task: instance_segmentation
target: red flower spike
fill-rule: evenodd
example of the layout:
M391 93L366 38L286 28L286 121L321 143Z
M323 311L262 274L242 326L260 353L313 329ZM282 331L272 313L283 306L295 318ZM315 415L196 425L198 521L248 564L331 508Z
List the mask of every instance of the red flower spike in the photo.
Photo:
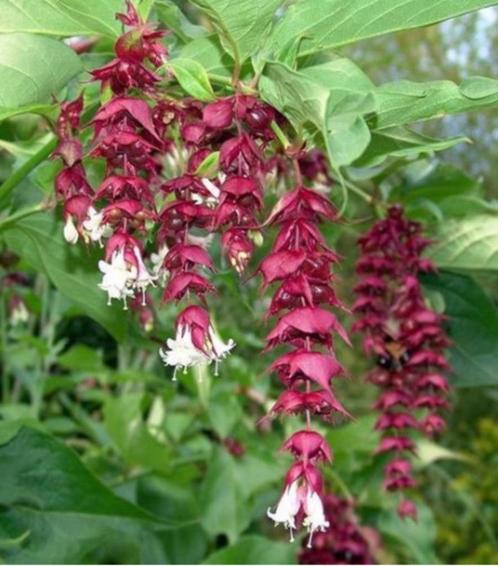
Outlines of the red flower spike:
M232 123L234 115L233 114L233 101L229 99L223 99L209 104L204 108L202 120L207 127L215 129L227 129Z
M163 295L163 301L168 302L175 300L179 301L189 290L202 297L204 294L216 291L214 287L205 277L193 272L182 271L170 279Z
M414 451L414 444L411 439L401 436L390 436L393 429L413 429L431 435L444 429L444 420L433 411L447 407L446 393L448 389L447 380L439 371L450 369L442 350L450 344L442 326L444 317L428 308L422 294L422 289L417 277L419 273L434 270L431 262L419 256L430 241L421 236L422 226L406 219L402 207L390 207L386 219L377 222L370 231L358 240L363 254L356 267L361 281L355 288L358 297L353 309L360 315L353 328L365 334L363 344L366 352L376 354L379 367L371 373L369 379L384 390L375 406L381 413L375 428L388 432L377 449L377 453ZM385 488L391 491L407 489L414 485L407 460L396 459L386 466ZM401 517L416 517L416 507L410 500L401 502L398 511ZM404 412L394 413L392 408L401 406ZM419 421L412 415L416 411ZM429 413L421 416L422 410Z
M177 244L169 251L164 261L164 267L170 271L181 269L189 269L195 265L200 265L214 271L214 266L208 253L201 246L193 245Z

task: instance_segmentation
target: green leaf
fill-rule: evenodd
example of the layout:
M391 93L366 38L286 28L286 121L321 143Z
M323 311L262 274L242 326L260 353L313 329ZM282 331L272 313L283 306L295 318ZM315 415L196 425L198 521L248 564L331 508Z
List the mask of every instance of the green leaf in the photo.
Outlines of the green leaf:
M290 119L297 130L308 129L311 122L323 137L332 163L336 167L349 164L361 155L370 142L370 133L364 116L376 110L376 102L373 94L374 86L366 75L347 58L339 58L327 63L296 71L280 63L268 63L265 68L265 74L260 81L260 91L263 98L276 107Z
M257 535L248 535L243 537L236 543L213 553L202 563L207 564L296 564L297 550L294 545L286 542L276 542L264 537Z
M0 33L24 32L42 35L63 36L73 36L101 34L111 36L119 35L121 27L120 23L114 18L116 13L124 10L124 2L118 0L0 0Z
M426 198L436 203L447 198L464 194L470 194L476 192L480 186L478 182L472 177L466 174L461 170L449 164L440 164L427 174L411 183L406 182L392 191L388 199L394 202L410 203L416 200Z
M472 11L497 4L496 0L447 0L435 2L424 0L339 0L302 0L291 5L274 29L269 41L272 52L279 54L292 42L297 38L302 38L300 55L304 56L312 53L335 48L361 40L389 33L428 25Z
M240 488L237 475L237 468L233 458L223 449L219 448L214 454L210 461L206 476L200 490L201 506L202 513L201 522L206 532L213 536L225 534L231 543L235 542L240 534L247 526L249 519Z
M429 250L428 254L438 267L448 269L481 271L485 270L494 271L498 270L498 216L481 214L457 220L448 220L441 224L435 237L435 242Z
M61 223L57 221L56 213L42 212L6 227L2 234L9 248L20 255L34 269L45 273L59 290L86 314L98 322L119 341L124 340L127 334L127 314L123 310L121 305L116 303L108 307L106 294L97 286L101 279L97 261L101 258L101 251L94 249L90 250L81 246L70 246L63 238Z
M147 469L165 472L170 469L169 461L170 453L168 446L153 435L143 420L142 411L143 393L128 393L115 398L111 397L107 399L104 409L104 424L108 433L122 457L131 465L137 465Z
M22 33L0 35L0 73L2 77L0 84L0 107L13 109L47 101L51 95L56 95L67 82L82 70L80 62L74 51L61 42L49 38Z
M179 58L168 61L167 66L171 68L176 78L184 90L193 97L200 100L208 102L214 100L215 96L206 71L202 65L194 59L182 58Z
M425 565L440 563L434 552L434 543L436 527L433 515L430 509L423 503L417 501L418 513L418 518L416 522L411 520L402 520L397 514L392 511L386 511L379 517L378 521L379 529L386 541L393 541L399 549L402 555L408 563Z
M154 551L158 544L153 531L157 527L164 529L171 528L171 524L161 521L138 507L116 496L93 476L83 465L74 452L55 439L32 429L22 428L14 438L0 447L0 459L2 463L2 481L0 485L0 539L14 538L29 532L27 538L20 546L2 550L2 558L9 563L92 563L152 562L158 558Z
M202 27L192 23L172 0L158 0L156 3L156 10L160 21L165 24L166 27L174 32L180 39L182 41L186 43L191 39L197 38L206 35L207 31Z
M268 34L275 13L282 0L239 0L235 2L231 0L192 0L207 16L216 30L226 51L237 61L241 64L260 47L264 38Z
M375 129L382 129L443 117L449 114L454 114L473 110L498 104L498 80L475 77L465 81L459 86L453 82L444 80L421 83L406 80L396 81L379 86L375 91L378 102L378 109L373 125ZM472 96L468 95L469 91Z
M354 164L355 167L374 167L380 165L388 158L402 158L411 159L423 154L430 154L436 151L440 151L453 147L458 144L468 142L468 138L461 136L444 139L437 139L429 137L403 127L394 127L372 132L372 136L371 141L368 147L361 157Z
M56 106L47 104L28 104L30 105L23 106L16 108L10 108L0 107L0 122L6 119L14 117L19 115L26 114L37 114L45 116L49 116L56 113Z
M206 72L210 75L217 75L226 78L230 77L231 60L221 46L218 38L215 34L195 39L187 43L180 51L180 57L194 60L203 66Z
M498 341L498 313L496 307L476 282L468 276L446 273L436 276L424 276L423 281L424 287L433 292L437 292L442 295L445 305L445 314L448 318L449 337L454 342L449 351L449 361L453 371L450 376L451 384L458 387L496 386L498 382L498 375L496 369L498 365L498 352L496 348Z

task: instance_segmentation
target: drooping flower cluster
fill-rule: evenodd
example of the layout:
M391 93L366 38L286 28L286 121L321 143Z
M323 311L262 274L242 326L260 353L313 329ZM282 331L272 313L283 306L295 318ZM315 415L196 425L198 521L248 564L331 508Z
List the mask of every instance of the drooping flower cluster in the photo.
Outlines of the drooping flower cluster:
M305 414L306 428L293 434L284 444L283 449L291 452L296 460L287 473L283 494L274 512L269 509L268 514L277 524L282 524L292 532L301 524L307 528L310 534L308 545L316 531L325 531L329 525L324 513L322 498L322 477L316 465L321 461L330 462L332 458L330 449L322 435L311 429L311 414L329 418L335 414L347 416L347 412L334 396L330 381L343 371L333 351L333 333L337 334L349 344L347 335L337 318L327 307L342 307L332 287L333 277L331 269L339 258L327 245L318 227L322 220L332 221L335 216L334 208L326 197L309 188L303 187L298 166L295 162L298 187L279 199L266 224L278 226L279 231L270 254L264 259L259 268L265 288L274 283L279 283L268 310L268 316L277 318L276 325L267 337L267 351L283 344L291 346L292 350L282 355L270 365L270 370L275 372L285 389L271 409L270 414Z
M361 280L354 290L358 296L353 308L359 317L353 329L364 334L363 345L365 353L376 357L378 367L369 374L369 379L382 390L375 407L380 413L375 428L384 434L377 452L393 454L393 459L386 465L384 487L389 491L402 491L415 486L409 454L416 451L412 431L420 431L430 436L444 429L444 420L437 412L447 407L448 382L443 373L449 369L443 350L450 344L442 327L443 317L429 308L424 299L417 275L433 270L432 262L420 255L430 242L422 236L421 224L406 219L402 207L393 206L389 210L386 218L377 222L359 241L362 254L357 264L357 272ZM402 499L398 508L399 516L416 518L416 506L411 500Z
M330 528L325 532L317 533L314 538L313 548L303 548L299 554L298 559L300 564L376 564L375 551L380 546L380 537L378 532L370 527L362 527L354 513L354 505L350 500L341 498L328 493L323 499L325 515L330 524Z
M116 15L126 28L115 44L115 60L91 73L99 81L107 102L96 112L90 124L94 131L87 157L105 160L105 176L95 193L87 182L82 164L83 148L78 136L83 99L62 106L58 127L60 142L56 154L62 157L65 167L56 180L57 192L64 201L65 239L73 245L81 237L87 242L105 242L105 256L98 266L103 275L100 287L107 293L109 303L114 299L122 300L126 309L128 300L144 328L149 329L154 319L148 289L157 285L165 286L163 302L186 300L190 303L177 317L175 339L169 339L159 353L166 365L185 368L204 363L218 362L234 347L233 341L224 344L213 329L208 312L202 307L191 303L191 294L197 295L202 303L205 294L215 290L202 271L214 269L206 248L210 240L204 235L195 235L194 230L211 230L216 224L214 209L218 204L220 191L214 184L195 175L199 162L199 153L191 142L188 132L191 125L202 118L202 104L188 99L180 101L168 99L158 90L159 78L153 69L162 64L167 53L160 40L164 34L142 21L132 3L127 0L127 13ZM166 165L178 170L183 159L188 160L186 174L164 182L161 177ZM175 147L172 137L182 137L187 149ZM155 253L148 254L146 248L155 232Z

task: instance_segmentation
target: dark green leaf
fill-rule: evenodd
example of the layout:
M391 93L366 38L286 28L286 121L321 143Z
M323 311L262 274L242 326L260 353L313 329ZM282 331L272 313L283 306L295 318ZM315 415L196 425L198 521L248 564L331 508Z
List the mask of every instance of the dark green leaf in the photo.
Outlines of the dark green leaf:
M48 101L51 95L56 95L62 87L82 69L79 59L72 49L60 42L50 38L23 33L0 34L0 71L2 78L0 85L0 107L14 109L24 106Z
M124 10L124 3L120 0L26 0L0 0L0 33L24 32L47 35L60 36L71 36L101 34L112 36L118 35L120 31L120 24L115 18L115 13Z
M423 277L424 286L431 291L441 293L445 304L445 313L448 317L449 335L454 344L449 351L450 356L449 360L453 371L450 376L451 384L460 387L496 386L498 382L498 352L496 348L498 341L498 313L496 307L474 280L467 276L445 273L438 276Z
M3 558L10 563L97 563L144 562L155 561L163 557L152 529L158 526L165 530L171 526L130 503L116 496L88 472L74 453L61 443L44 434L24 427L12 440L0 447L0 459L2 463L2 481L0 485L0 538L16 538L29 531L28 536L21 546L2 550Z
M300 54L307 55L316 52L334 48L368 38L394 32L428 25L472 11L497 4L496 0L447 0L436 2L424 0L339 0L302 0L291 5L271 35L270 44L273 52L279 54L296 38L302 38Z
M215 453L210 461L206 477L200 491L202 516L201 521L204 528L210 535L215 536L224 533L232 543L236 541L241 532L246 528L249 520L245 507L238 480L236 466L233 459L225 450L220 448Z
M97 286L100 281L100 273L98 269L98 261L101 256L101 250L92 250L79 246L71 246L63 239L61 223L57 221L56 215L48 212L42 212L11 225L4 230L2 234L10 249L22 255L23 259L33 268L45 273L57 288L86 314L98 322L118 340L123 340L127 333L126 313L118 303L107 307L106 294Z

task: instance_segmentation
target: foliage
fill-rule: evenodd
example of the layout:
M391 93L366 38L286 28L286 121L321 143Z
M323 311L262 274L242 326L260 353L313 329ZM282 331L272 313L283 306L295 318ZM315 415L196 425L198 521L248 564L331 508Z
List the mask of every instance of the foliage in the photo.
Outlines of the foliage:
M275 501L288 460L275 456L284 435L296 428L298 419L255 426L277 395L262 355L265 307L254 279L240 280L221 257L219 243L214 242L217 329L239 344L218 378L192 370L172 383L171 372L160 367L157 348L172 332L175 310L169 306L154 313L154 329L142 329L135 315L106 305L105 294L98 288L97 253L89 248L68 247L62 236L61 211L53 206L53 181L60 167L48 158L56 146L53 131L58 101L84 94L87 123L106 94L88 83L87 71L111 60L111 43L122 30L113 15L124 8L121 1L0 0L0 254L1 276L0 333L1 368L0 443L0 556L7 563L293 563L301 543L288 544L265 520L266 509ZM431 488L418 488L420 516L418 524L402 523L395 514L396 501L381 491L382 462L371 454L378 441L369 407L375 392L362 381L367 365L356 344L351 352L338 345L352 379L338 386L355 421L320 425L335 450L335 465L326 471L327 484L345 496L355 495L362 522L379 530L383 543L376 549L379 562L496 562L497 503L493 487L496 463L496 395L486 388L496 385L498 322L496 283L498 224L496 203L486 198L491 187L435 155L444 150L466 151L467 131L440 138L440 117L498 107L498 80L468 71L465 77L448 76L379 79L357 54L376 36L383 46L399 37L385 34L426 26L498 3L490 0L450 0L427 5L426 0L304 0L290 4L276 0L194 0L187 2L141 0L139 10L172 31L164 40L170 55L158 73L169 92L207 102L233 93L233 85L274 105L291 124L292 139L281 138L279 142L320 148L327 154L334 186L332 198L344 217L342 225L324 225L325 235L345 259L339 286L347 303L354 283L354 241L391 203L402 203L411 218L424 222L433 244L428 253L442 271L423 278L430 305L447 316L455 416L467 422L464 403L486 396L475 437L464 437L453 424L437 444L419 445L419 472ZM85 157L93 184L98 184L103 170L97 161ZM219 155L210 155L201 171L217 171ZM270 245L265 239L257 249L251 272ZM269 205L280 188L267 187ZM11 273L23 275L7 284Z

